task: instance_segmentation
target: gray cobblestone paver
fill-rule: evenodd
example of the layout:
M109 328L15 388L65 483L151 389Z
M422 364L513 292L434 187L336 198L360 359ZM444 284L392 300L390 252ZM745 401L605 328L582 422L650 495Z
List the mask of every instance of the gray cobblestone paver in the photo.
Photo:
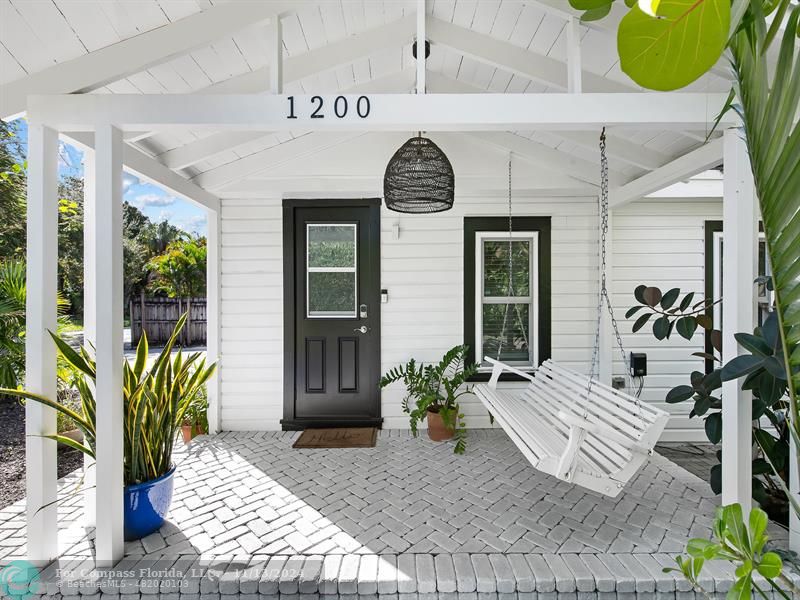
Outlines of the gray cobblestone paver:
M382 431L376 448L344 450L291 450L295 433L228 433L196 440L189 448L176 450L175 500L164 528L142 540L126 543L121 569L176 569L153 587L147 587L146 576L135 574L116 583L99 576L56 580L49 568L33 600L263 600L329 598L405 600L569 600L695 598L694 591L678 576L661 572L691 537L708 537L716 503L706 483L660 456L654 456L617 498L602 497L534 471L501 430L471 431L467 455L453 455L450 444L435 444L401 431ZM81 495L68 495L76 480L74 475L61 482L64 499L59 505L61 569L91 565L94 537L81 527ZM18 503L0 510L0 566L24 552L24 504ZM720 566L710 566L700 583L720 595L731 589L731 573ZM770 535L781 544L787 536L777 529Z

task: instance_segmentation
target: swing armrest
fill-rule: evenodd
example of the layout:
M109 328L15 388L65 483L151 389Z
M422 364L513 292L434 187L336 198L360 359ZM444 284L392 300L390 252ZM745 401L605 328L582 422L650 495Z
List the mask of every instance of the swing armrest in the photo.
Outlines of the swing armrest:
M488 357L484 357L484 360L492 365L492 374L489 383L490 388L495 389L500 376L504 370L530 381L534 381L534 378L532 374L515 368L495 359Z
M650 454L651 449L637 441L635 441L612 428L605 425L590 422L582 417L572 414L568 414L562 411L558 411L558 417L571 428L577 428L593 434L601 438L609 439L620 444L632 452L644 454Z

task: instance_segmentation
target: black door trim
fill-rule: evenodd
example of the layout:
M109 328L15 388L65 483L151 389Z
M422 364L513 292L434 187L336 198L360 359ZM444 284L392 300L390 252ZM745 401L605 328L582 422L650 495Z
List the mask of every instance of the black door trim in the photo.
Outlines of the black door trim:
M295 289L295 213L298 208L337 208L368 207L370 215L370 226L374 228L377 238L378 256L374 256L369 267L377 284L368 303L380 310L380 198L362 198L360 199L284 199L282 205L283 211L283 295L284 299L283 332L284 339L283 376L284 380L283 417L280 422L283 430L299 430L307 427L362 426L375 426L380 427L382 423L380 394L376 393L375 417L367 419L332 419L296 418L295 413L295 339L295 320L297 307ZM380 341L380 311L373 328ZM378 368L377 376L380 376L380 343L375 358Z

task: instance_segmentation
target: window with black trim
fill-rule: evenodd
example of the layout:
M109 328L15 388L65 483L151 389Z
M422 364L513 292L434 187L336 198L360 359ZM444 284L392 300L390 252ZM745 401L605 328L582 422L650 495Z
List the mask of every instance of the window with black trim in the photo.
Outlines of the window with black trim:
M482 357L488 356L521 368L533 368L550 357L550 217L515 217L512 222L514 232L509 236L507 217L464 217L464 277L465 285L464 308L464 328L465 342L469 347L468 361L480 364L478 379L485 379L491 369Z
M723 221L706 221L705 230L705 298L722 299L723 245ZM774 292L768 290L762 282L754 286L754 292L758 306L758 325L761 326L769 314L773 310ZM766 250L766 244L762 225L759 229L758 256L757 268L759 277L771 275L771 268ZM723 308L721 303L710 307L705 313L713 319L714 329L721 330ZM706 352L710 354L713 350L709 332L706 332ZM710 372L714 368L713 361L706 360L706 371Z

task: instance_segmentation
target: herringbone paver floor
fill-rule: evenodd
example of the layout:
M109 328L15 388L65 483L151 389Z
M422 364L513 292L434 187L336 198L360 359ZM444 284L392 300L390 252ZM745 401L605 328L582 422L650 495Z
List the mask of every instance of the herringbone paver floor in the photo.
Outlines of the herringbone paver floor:
M617 498L611 499L560 481L534 470L501 430L470 431L466 455L453 455L451 445L432 443L423 436L414 439L407 431L382 431L375 449L297 450L290 448L296 433L228 433L198 439L178 456L175 495L168 523L158 532L142 540L126 544L127 556L217 555L222 556L370 554L592 554L680 553L689 537L710 537L711 518L718 503L705 482L656 454ZM65 556L87 556L92 545L80 523L80 494L61 502L60 545ZM23 504L18 503L0 511L0 561L24 555Z

